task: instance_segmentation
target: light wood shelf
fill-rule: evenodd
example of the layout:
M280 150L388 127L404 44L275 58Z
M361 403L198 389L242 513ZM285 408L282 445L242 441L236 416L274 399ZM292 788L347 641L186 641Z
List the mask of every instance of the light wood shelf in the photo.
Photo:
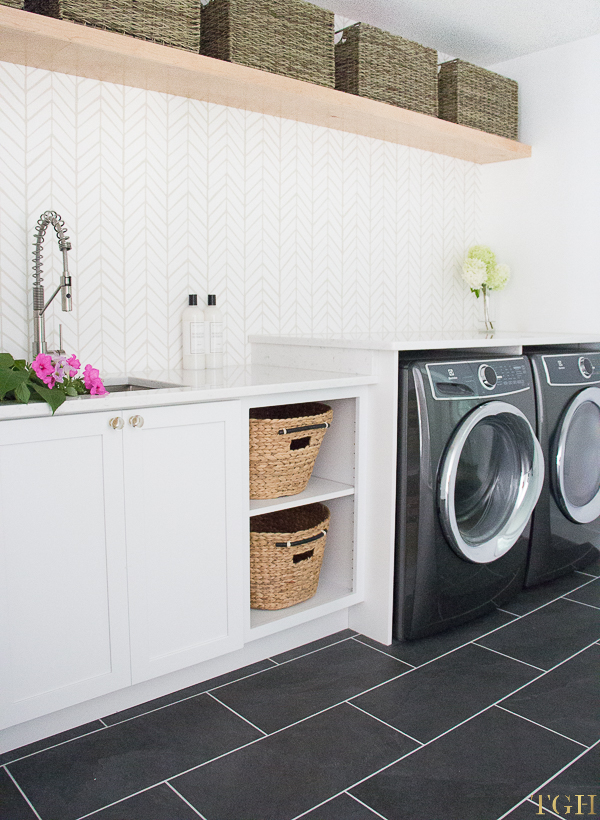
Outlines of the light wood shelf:
M531 146L425 115L335 90L122 35L50 18L0 5L0 60L13 63L185 97L331 128L404 145L478 163L498 162L531 156Z

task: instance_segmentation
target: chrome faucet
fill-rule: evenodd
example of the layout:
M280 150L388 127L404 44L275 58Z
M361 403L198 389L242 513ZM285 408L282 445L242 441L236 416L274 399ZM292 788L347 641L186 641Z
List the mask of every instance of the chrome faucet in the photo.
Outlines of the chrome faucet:
M45 337L45 312L60 290L61 291L62 311L72 311L72 294L71 290L72 280L68 270L67 252L73 248L66 233L64 222L60 216L54 211L47 211L42 214L37 223L34 236L34 265L33 306L34 336L32 348L33 359L40 353L48 353ZM46 230L49 224L53 226L58 238L59 247L63 257L63 272L58 286L48 301L44 304L44 287L42 283L42 247ZM62 332L59 345L62 349Z

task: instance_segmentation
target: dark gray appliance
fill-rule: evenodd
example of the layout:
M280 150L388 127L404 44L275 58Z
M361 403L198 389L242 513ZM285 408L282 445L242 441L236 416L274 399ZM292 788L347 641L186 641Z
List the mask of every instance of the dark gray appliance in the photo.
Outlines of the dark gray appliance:
M547 472L540 498L532 519L530 553L526 576L526 586L532 586L582 568L597 558L600 552L600 352L576 353L555 350L530 354L534 378L538 416L537 433L545 455Z
M526 357L467 360L400 362L394 637L407 640L430 635L484 614L507 601L523 587L529 543L529 520L543 483L544 468L542 451L535 435L535 401L530 364Z

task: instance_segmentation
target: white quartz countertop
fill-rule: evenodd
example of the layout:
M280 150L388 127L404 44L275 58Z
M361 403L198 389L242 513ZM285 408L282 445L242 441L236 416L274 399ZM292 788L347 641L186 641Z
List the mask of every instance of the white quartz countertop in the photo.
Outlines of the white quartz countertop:
M443 350L470 348L485 348L566 345L600 345L600 329L597 334L499 332L493 333L466 331L404 333L400 332L376 333L320 334L282 336L250 335L249 342L256 344L272 344L357 349L407 351L414 350Z
M104 396L87 395L67 400L56 412L56 416L84 413L225 400L231 400L254 396L371 384L376 383L377 376L345 374L283 367L254 365L226 367L218 370L188 371L179 370L167 371L137 371L126 375L131 379L162 383L167 382L173 386L124 392L109 393ZM44 402L32 402L28 404L0 403L0 420L51 416L51 409ZM117 384L124 380L125 374L100 374L106 386Z

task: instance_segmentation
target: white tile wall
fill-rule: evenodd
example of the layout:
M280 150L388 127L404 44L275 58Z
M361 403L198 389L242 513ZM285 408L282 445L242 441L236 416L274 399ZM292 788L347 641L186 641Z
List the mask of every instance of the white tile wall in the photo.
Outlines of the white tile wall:
M226 324L226 362L246 361L248 333L420 330L453 330L474 327L475 301L459 276L459 264L467 247L476 240L480 205L480 173L474 164L327 129L152 92L0 63L0 349L23 357L27 353L33 229L41 212L54 208L65 220L74 247L69 256L74 282L74 311L68 315L53 307L47 321L48 342L56 344L61 321L66 349L105 372L179 366L181 354L179 318L189 292L216 293ZM46 294L58 280L61 260L50 228L44 244Z

